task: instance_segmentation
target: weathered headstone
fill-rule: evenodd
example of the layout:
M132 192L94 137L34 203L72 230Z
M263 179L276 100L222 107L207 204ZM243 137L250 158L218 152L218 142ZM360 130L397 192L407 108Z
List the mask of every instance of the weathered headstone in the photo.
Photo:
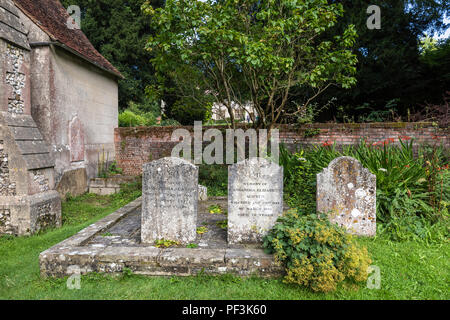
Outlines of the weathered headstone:
M333 160L322 172L317 175L317 211L323 213L329 214L330 221L344 227L352 234L368 236L374 236L376 233L376 176L371 174L369 170L363 167L359 161L351 157L340 157Z
M283 168L276 164L268 160L261 158L251 158L233 165L229 167L228 188L228 244L255 243L260 242L265 234L272 228L280 214L283 212Z
M157 240L162 239L178 241L185 244L196 240L198 194L198 168L185 160L179 158L167 157L144 165L143 170L143 196L141 230L141 241L144 243L153 243Z

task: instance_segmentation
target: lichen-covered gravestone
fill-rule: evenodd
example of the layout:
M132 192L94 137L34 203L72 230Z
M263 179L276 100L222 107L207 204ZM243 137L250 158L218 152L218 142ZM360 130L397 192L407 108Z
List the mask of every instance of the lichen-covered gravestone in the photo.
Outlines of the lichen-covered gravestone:
M317 211L323 213L329 214L330 221L344 227L352 234L368 236L374 236L376 233L376 176L371 174L369 170L363 167L359 161L351 157L340 157L333 160L326 169L317 175Z
M151 244L158 240L163 239L177 241L184 244L195 241L196 237L197 214L198 198L198 168L185 160L178 158L168 157L144 165L143 170L143 196L141 230L141 242Z
M268 160L261 158L251 158L233 165L229 167L228 188L228 244L260 243L267 232L272 228L280 214L283 212L283 168L276 164Z

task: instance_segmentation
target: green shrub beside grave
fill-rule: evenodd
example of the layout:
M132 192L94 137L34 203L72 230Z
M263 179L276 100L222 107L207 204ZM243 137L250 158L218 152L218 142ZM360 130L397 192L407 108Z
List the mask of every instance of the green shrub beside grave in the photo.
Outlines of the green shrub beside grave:
M285 266L287 274L283 280L287 283L293 283L308 287L314 291L323 292L335 291L338 285L345 281L353 284L367 280L367 271L371 261L366 248L358 246L351 235L347 234L345 230L329 222L326 216L318 216L314 214L300 216L296 209L285 212L279 219L277 223L264 239L264 246L267 252L274 254L275 259Z
M377 177L377 218L378 234L382 234L393 240L401 240L412 239L429 242L438 242L449 237L449 215L450 193L445 191L450 189L450 171L448 166L449 158L448 151L439 145L431 146L420 146L416 155L413 151L413 140L408 137L400 137L397 145L393 145L394 139L388 139L371 144L362 141L358 146L346 146L339 151L334 144L330 143L299 151L293 154L281 146L280 155L280 163L284 168L285 199L290 206L309 211L316 209L316 175L334 159L341 156L350 156L358 160Z

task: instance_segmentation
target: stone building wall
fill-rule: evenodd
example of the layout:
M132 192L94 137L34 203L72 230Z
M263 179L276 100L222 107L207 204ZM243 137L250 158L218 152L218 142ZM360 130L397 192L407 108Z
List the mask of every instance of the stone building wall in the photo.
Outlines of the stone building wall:
M372 144L390 138L394 138L398 143L398 137L403 136L414 138L417 144L427 144L431 145L442 143L446 148L450 148L450 129L437 127L431 123L378 123L356 124L342 124L325 123L305 125L299 128L285 125L279 126L280 134L280 142L292 151L301 146L306 146L335 143L339 146L359 144L362 138ZM126 175L141 175L143 164L170 155L173 148L177 143L171 141L172 132L176 129L183 128L189 130L193 137L193 126L183 127L153 127L121 128L115 129L115 145L117 162ZM225 130L224 126L211 127L206 125L203 130L214 128Z
M105 72L79 57L53 44L49 36L21 11L20 16L28 33L28 40L32 47L31 56L31 113L39 128L45 140L50 143L52 155L55 159L55 177L56 187L63 197L68 191L73 195L78 195L87 191L89 178L95 178L98 170L98 160L101 154L108 154L111 162L115 158L114 137L114 130L118 125L118 87L117 78ZM77 182L73 183L74 178Z
M27 33L19 16L19 11L11 0L0 0L0 234L28 235L49 227L61 225L61 203L59 194L54 189L54 170L55 162L50 153L50 147L44 139L36 123L31 116L31 48L28 43Z
M11 211L8 209L0 209L0 234L5 234L12 235L16 234L16 228L12 225L11 220Z
M4 147L4 142L0 139L0 196L16 196L16 182L12 181L9 173L9 162L8 155Z
M18 47L16 47L10 44L7 44L7 49L5 53L5 57L9 62L12 67L12 70L6 72L6 83L10 85L12 88L11 96L8 99L8 112L16 114L23 114L24 112L25 104L23 98L22 91L25 87L26 75L20 71L24 61L24 50Z

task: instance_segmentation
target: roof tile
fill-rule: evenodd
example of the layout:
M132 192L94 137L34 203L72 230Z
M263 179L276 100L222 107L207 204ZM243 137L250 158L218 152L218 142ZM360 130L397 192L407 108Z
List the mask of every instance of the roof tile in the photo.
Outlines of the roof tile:
M67 27L67 22L70 17L67 11L58 0L14 0L17 6L45 32L55 41L59 42L78 53L92 63L115 74L119 77L122 77L119 71L105 58L97 51L85 35L80 29L71 29Z

